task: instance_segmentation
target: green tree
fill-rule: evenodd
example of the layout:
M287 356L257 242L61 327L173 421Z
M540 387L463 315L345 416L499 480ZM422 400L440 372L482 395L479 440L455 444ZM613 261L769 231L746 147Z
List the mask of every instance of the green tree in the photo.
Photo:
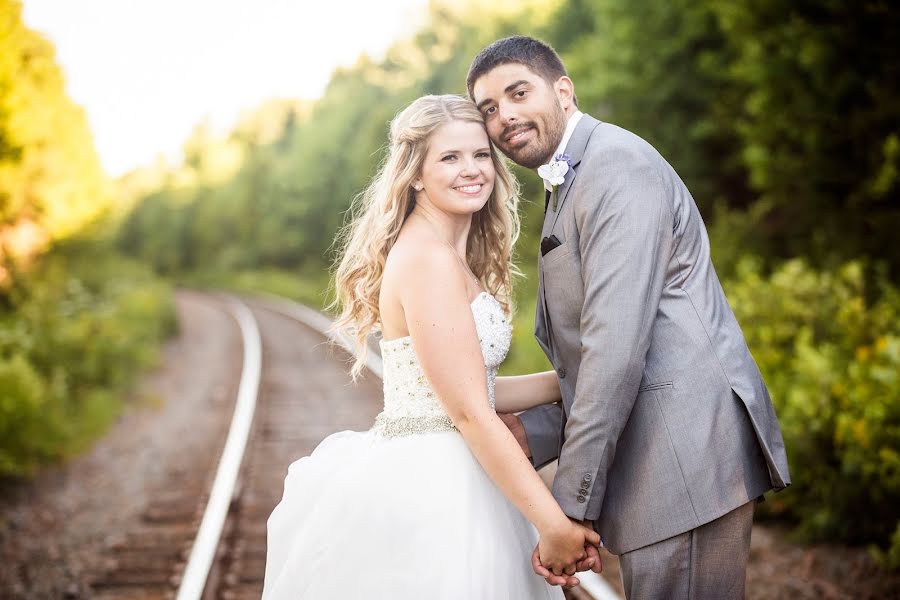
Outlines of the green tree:
M559 11L560 24L553 32L563 43L563 56L575 83L581 109L603 120L608 120L640 135L654 145L681 175L703 212L722 200L732 207L745 207L751 200L743 167L737 159L739 144L732 115L718 106L720 99L734 96L727 72L730 55L727 42L708 3L685 0L662 2L655 0L576 0L574 8ZM573 27L577 35L566 32Z
M54 47L39 34L27 28L22 22L20 1L0 0L0 230L20 225L25 222L36 224L52 239L73 233L105 211L109 207L110 198L83 111L67 97L62 72L56 63Z
M846 257L866 255L900 268L900 247L893 240L900 223L900 50L900 11L895 3L883 1L847 2L843 0L742 2L710 1L734 55L727 74L741 92L741 98L725 97L720 100L720 111L732 113L742 144L740 157L749 171L750 183L770 209L766 230L780 256L808 255L820 263L831 256Z

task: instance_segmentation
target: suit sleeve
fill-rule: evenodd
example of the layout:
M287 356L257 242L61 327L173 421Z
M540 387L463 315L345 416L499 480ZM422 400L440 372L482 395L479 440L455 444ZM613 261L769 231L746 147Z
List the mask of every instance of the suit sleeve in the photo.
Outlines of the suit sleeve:
M523 412L519 416L525 430L531 455L531 460L535 468L539 469L554 460L558 458L560 449L560 436L562 428L562 409L560 403L554 403L538 406Z
M651 339L652 326L658 309L673 241L672 212L669 196L657 170L643 154L623 150L611 156L600 155L581 167L586 175L595 179L582 182L584 192L573 198L576 223L578 228L584 300L580 321L581 341L581 358L573 403L567 419L553 493L566 515L578 520L599 518L606 489L608 472L614 459L619 438L628 420L637 395Z

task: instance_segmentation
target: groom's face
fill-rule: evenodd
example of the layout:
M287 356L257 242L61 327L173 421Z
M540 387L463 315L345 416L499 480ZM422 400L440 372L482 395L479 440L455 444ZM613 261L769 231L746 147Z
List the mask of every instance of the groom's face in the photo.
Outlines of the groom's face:
M556 87L522 64L508 63L497 67L478 78L472 87L473 99L484 116L490 138L510 159L527 168L536 168L549 160L560 143L566 127L567 117L561 102L567 99L560 96Z

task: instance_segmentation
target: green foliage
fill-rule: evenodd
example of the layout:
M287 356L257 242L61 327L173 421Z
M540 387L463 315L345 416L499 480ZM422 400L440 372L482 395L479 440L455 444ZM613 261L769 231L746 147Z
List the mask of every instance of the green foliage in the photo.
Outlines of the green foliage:
M0 476L27 475L43 464L78 452L104 431L121 410L121 397L137 373L154 362L160 342L174 330L175 321L170 289L145 268L111 254L106 246L72 245L54 250L27 274L20 274L3 296L5 307L0 313L0 444Z
M328 274L322 271L302 273L273 269L256 270L235 272L194 272L180 279L181 283L192 288L215 290L229 290L240 293L254 294L267 293L289 298L323 311L328 303L327 291L329 284Z
M887 570L896 571L900 570L900 520L897 525L890 539L890 544L887 552L876 546L871 547L871 552L880 565Z
M51 43L22 24L20 1L0 0L0 477L27 475L45 463L74 454L101 433L121 409L121 396L134 375L153 361L159 342L175 326L169 288L144 267L115 256L104 238L102 218L112 206L112 197L99 164L82 110L66 96L63 76ZM41 256L54 242L57 248Z
M34 369L27 359L20 354L0 359L0 437L3 441L0 447L0 474L18 474L30 471L43 461L53 457L56 446L66 439L66 425L58 406L58 398L54 397L52 387Z
M708 2L681 0L662 2L655 0L577 0L575 12L582 15L577 25L582 33L573 37L561 30L558 40L563 42L563 57L576 88L580 108L602 120L607 120L631 130L651 142L678 171L702 209L709 209L714 201L727 201L731 207L746 205L750 199L743 167L738 158L738 141L732 114L720 108L720 101L734 102L726 69L732 57L727 41ZM568 25L570 5L558 17Z
M745 210L730 209L725 202L719 201L712 207L711 219L707 219L707 228L714 265L720 280L729 278L736 273L738 263L746 257L770 257L771 253L768 240L759 234L764 225L764 221L770 210L766 203L760 202Z
M712 8L734 58L728 61L727 87L738 94L717 101L723 111L731 114L741 141L739 156L749 172L751 185L773 209L766 233L782 256L805 255L819 262L834 255L853 257L861 255L887 260L896 270L900 262L900 247L892 241L900 222L900 189L898 143L900 132L900 40L900 11L894 2L846 2L841 0L744 2L713 0L706 3Z
M24 26L21 17L21 3L15 0L0 0L0 228L26 221L35 223L52 238L71 234L102 213L109 205L106 183L96 155L83 111L66 96L62 73L56 62L53 46L40 35Z
M654 144L682 176L704 213L719 202L735 210L761 201L766 213L757 233L767 241L766 259L805 255L820 266L863 255L888 262L896 274L900 260L900 247L891 242L900 222L900 128L900 90L896 74L900 64L900 9L886 2L792 2L787 0L753 3L725 1L579 0L567 4L551 31L575 81L581 106L596 116L631 129Z
M900 291L890 286L883 274L876 279L881 288L878 301L869 302L862 263L850 262L833 272L811 270L803 260L790 260L768 277L762 276L757 260L745 259L738 266L736 277L725 285L728 296L775 401L792 469L793 487L773 497L768 509L797 518L803 531L812 539L838 539L859 543L870 541L886 544L890 533L884 524L900 521L900 298Z

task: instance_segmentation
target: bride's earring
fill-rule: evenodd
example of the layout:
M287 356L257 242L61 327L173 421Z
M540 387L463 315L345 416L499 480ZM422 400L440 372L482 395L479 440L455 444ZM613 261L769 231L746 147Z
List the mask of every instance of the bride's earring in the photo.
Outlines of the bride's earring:
M416 183L413 185L413 189L418 192L418 191L422 191L422 190L424 186L420 183Z

